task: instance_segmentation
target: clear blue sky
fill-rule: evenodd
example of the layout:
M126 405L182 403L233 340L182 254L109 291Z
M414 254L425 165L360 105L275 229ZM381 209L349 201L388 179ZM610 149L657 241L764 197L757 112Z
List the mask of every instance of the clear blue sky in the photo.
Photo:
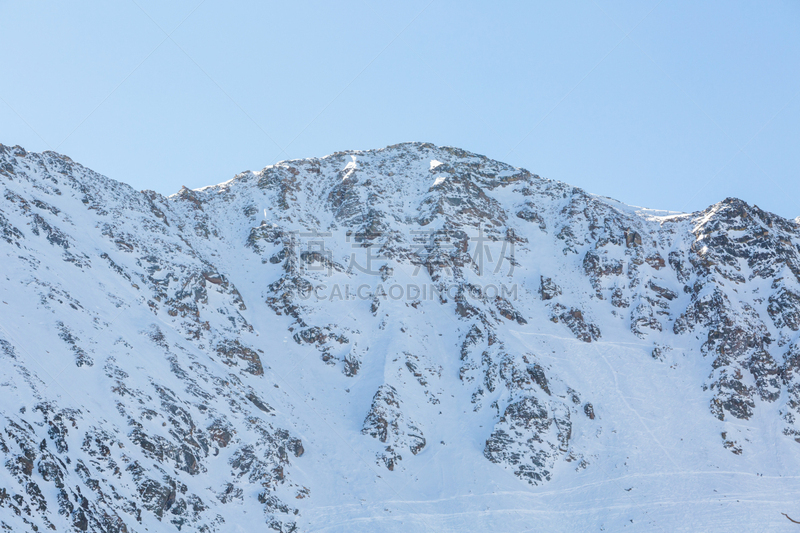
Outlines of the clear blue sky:
M281 159L320 156L339 150L377 148L403 141L417 140L462 147L631 204L675 210L696 210L734 195L789 218L800 213L800 1L664 1L458 2L451 0L388 2L253 2L124 0L96 2L0 1L0 47L3 51L0 84L0 142L34 150L54 149L110 177L165 194L225 181L241 170L256 170Z

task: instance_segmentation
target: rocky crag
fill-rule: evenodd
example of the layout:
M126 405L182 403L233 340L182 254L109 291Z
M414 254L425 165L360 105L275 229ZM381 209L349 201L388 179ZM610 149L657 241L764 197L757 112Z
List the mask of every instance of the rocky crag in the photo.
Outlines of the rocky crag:
M633 476L658 478L641 489L651 496L675 493L662 476L672 476L700 496L721 498L716 470L735 476L771 476L777 496L756 482L741 497L768 493L778 507L796 495L800 436L800 225L731 197L698 213L670 213L634 208L460 149L408 142L382 149L283 162L218 185L164 196L115 182L53 152L37 153L0 145L0 354L1 359L0 526L12 531L198 531L271 530L480 528L481 520L524 531L531 498L547 498L548 490L582 494L591 483L631 484ZM646 519L674 530L676 515L651 508L626 486L613 498L597 485L606 508L576 500L551 518L572 512L571 527L619 527ZM741 509L758 524L786 525L776 508ZM434 500L451 502L434 513L423 507Z

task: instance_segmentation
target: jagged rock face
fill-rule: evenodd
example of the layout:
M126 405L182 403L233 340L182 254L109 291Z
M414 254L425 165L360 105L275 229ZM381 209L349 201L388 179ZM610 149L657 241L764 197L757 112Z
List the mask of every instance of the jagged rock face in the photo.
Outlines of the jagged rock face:
M516 475L535 485L550 480L555 461L567 452L571 433L570 411L559 403L555 404L551 412L533 397L528 397L509 405L486 443L484 454L490 461L507 465L513 468ZM585 462L580 466L585 467Z
M781 375L785 374L796 340L793 336L798 310L797 296L800 266L796 241L798 228L795 224L734 199L728 199L696 216L689 258L697 277L683 289L692 296L690 304L676 321L673 329L677 335L703 327L705 340L701 351L714 357L708 385L715 393L711 403L711 411L723 421L727 415L740 419L748 419L753 416L757 399L772 403L778 400L781 393ZM792 415L787 410L784 419L791 424L784 429L787 434L795 434Z
M691 415L715 438L701 450L733 472L766 446L751 430L776 426L783 432L764 449L800 443L800 247L799 225L732 198L694 214L662 214L633 208L462 150L409 142L369 152L344 152L322 158L283 162L209 188L180 191L167 199L151 191L137 192L52 152L36 154L0 145L0 302L0 344L3 430L0 434L0 525L13 530L102 531L188 530L229 531L235 524L287 532L327 527L327 509L352 503L341 495L368 485L352 514L373 519L399 497L394 484L382 497L376 487L396 482L403 487L428 478L416 501L459 490L430 477L446 473L464 482L464 493L492 483L507 494L538 490L541 485L590 486L580 476L609 477L609 468L628 467L629 452L614 439L625 433L629 450L647 448L651 436L660 456L679 461L662 442L677 436L652 428L637 402L667 410L666 419ZM636 396L625 391L628 372L654 387L664 379L692 387L680 397ZM613 359L632 350L637 354L621 372ZM513 530L509 513L493 517Z
M386 449L378 454L378 460L390 470L394 470L395 466L402 460L401 451L408 449L412 454L416 455L424 449L426 441L421 430L412 422L408 421L403 413L403 407L396 388L383 384L376 393L368 414L364 422L363 433L378 439L381 443L386 444Z

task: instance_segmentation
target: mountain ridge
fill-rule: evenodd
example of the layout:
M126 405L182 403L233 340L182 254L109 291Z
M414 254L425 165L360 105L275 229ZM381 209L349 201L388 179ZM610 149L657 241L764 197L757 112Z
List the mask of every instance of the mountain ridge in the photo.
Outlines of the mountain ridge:
M783 527L797 493L800 347L800 229L797 224L730 197L696 213L655 215L463 150L424 143L405 143L380 149L281 162L199 190L185 188L167 197L105 178L61 155L0 145L0 244L4 258L0 334L4 386L0 522L16 530L135 531L189 528L208 531L270 527L276 531L482 529L602 530L635 526L676 530L690 517L699 528Z

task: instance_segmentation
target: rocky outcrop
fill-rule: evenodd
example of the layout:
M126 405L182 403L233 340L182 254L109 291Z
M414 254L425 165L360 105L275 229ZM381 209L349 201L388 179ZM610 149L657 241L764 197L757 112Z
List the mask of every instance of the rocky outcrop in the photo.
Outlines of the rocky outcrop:
M375 394L368 413L363 424L362 433L373 437L386 446L383 451L377 454L378 462L390 470L394 470L402 459L402 454L406 449L415 456L426 447L426 441L421 430L403 414L403 406L396 389L389 385L382 385Z
M569 372L604 372L611 359L605 350L639 350L643 367L660 374L688 367L702 372L706 425L715 424L713 446L735 461L759 444L742 433L740 424L778 424L788 445L800 440L800 229L797 224L731 198L698 213L666 215L627 206L463 150L407 142L380 150L340 152L323 158L282 162L221 184L165 197L151 191L139 192L93 172L57 153L36 154L0 145L0 253L5 279L0 296L0 384L4 392L0 453L6 474L0 486L0 525L12 530L125 531L165 528L222 532L254 508L260 524L278 531L302 530L304 510L314 505L316 473L302 462L336 453L333 445L305 439L320 422L343 416L347 446L375 453L381 476L403 477L420 468L438 434L442 413L461 413L484 458L533 485L542 485L569 467L589 468L606 457L585 452L597 438L603 454L620 449L602 436L616 431L622 416L587 378Z
M557 304L552 307L551 321L558 323L563 323L568 327L576 338L585 342L591 342L599 339L601 334L599 328L594 324L586 322L581 310L573 308L567 308L559 304Z
M528 397L508 405L491 435L486 442L484 453L487 459L513 469L515 474L533 485L538 485L550 480L556 460L568 452L572 428L569 410L561 404L553 403L549 406L541 404L535 397Z

